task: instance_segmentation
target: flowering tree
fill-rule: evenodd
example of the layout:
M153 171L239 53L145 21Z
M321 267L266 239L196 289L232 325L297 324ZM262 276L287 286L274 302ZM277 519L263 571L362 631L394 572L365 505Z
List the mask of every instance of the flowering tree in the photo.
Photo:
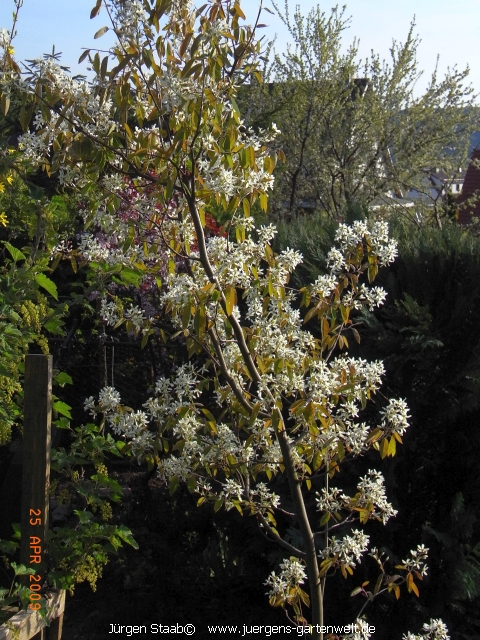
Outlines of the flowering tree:
M10 86L20 88L35 107L23 116L24 133L18 141L25 157L80 191L85 222L92 227L74 250L63 244L57 250L125 281L134 279L159 289L159 306L171 319L176 336L184 336L190 362L179 367L174 376L158 378L154 394L139 411L124 407L116 389L104 387L97 402L89 397L85 407L94 415L101 413L114 432L126 438L134 454L155 461L172 494L182 481L205 502L256 517L260 530L289 554L267 581L271 605L293 608L296 624L306 624L304 606L310 607L311 637L323 639L325 579L340 571L346 578L369 548L369 538L361 528L371 519L385 523L396 513L386 499L382 474L372 470L359 480L355 495L348 495L332 483L341 466L373 447L384 457L393 456L409 421L406 402L393 398L382 407L377 427L363 421L362 412L380 386L384 366L346 355L350 338L358 339L351 312L383 303L383 290L370 286L380 266L390 264L397 251L384 222L341 225L328 258L329 272L298 292L288 286L290 275L303 258L293 250L275 254L269 245L276 231L272 226L257 228L250 211L256 202L266 212L276 161L283 156L275 147L276 128L256 134L244 127L234 98L239 86L256 71L261 44L254 39L261 8L254 26L247 26L239 2L215 0L195 11L186 1L98 0L90 16L105 10L111 25L97 31L96 38L113 28L119 41L102 59L99 51L85 50L95 74L91 83L71 77L52 57L32 62L24 78L13 61L9 38L5 38L2 85L5 106ZM372 592L365 583L355 591L369 602L385 590L399 596L401 585L418 595L417 581L426 573L426 549L419 546L391 577L385 567L386 559L373 549L381 573ZM133 304L126 310L107 297L100 304L104 322L143 334L144 344L155 331L155 316ZM230 217L225 235L206 233L209 213L220 208ZM300 535L298 544L287 538L277 524L278 513L290 520ZM282 498L273 491L278 475L286 478L290 494ZM441 622L432 622L424 637L446 638ZM369 637L364 626L348 637ZM308 580L309 594L301 587Z

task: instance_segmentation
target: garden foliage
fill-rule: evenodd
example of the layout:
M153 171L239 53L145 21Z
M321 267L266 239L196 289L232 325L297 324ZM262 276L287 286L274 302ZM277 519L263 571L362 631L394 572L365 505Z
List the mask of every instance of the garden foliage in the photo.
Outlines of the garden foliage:
M255 40L261 9L253 26L248 25L239 2L214 1L196 10L186 1L97 0L90 17L106 14L108 24L97 30L96 39L112 28L119 40L102 59L100 52L88 49L80 57L89 60L95 74L91 83L72 77L52 56L30 62L24 75L14 61L8 37L3 40L2 106L6 114L11 92L21 91L23 133L17 142L23 159L57 177L61 185L78 191L85 230L74 247L66 238L52 250L53 266L66 257L78 267L87 265L98 278L99 310L104 325L141 335L144 347L153 336L184 340L189 359L171 375L159 375L153 392L139 411L122 405L119 393L110 385L86 400L85 408L125 442L137 459L147 459L174 494L182 481L202 502L256 518L260 532L286 552L278 571L266 578L272 606L282 606L295 625L313 624L312 638L324 637L318 626L326 623L325 594L327 579L336 574L348 578L368 551L379 567L374 585L364 582L351 594L360 598L358 615L382 593L398 598L403 588L418 597L419 584L427 572L427 549L420 544L391 570L385 555L370 545L369 521L385 523L397 513L386 497L383 475L376 469L367 470L350 493L337 482L340 471L373 448L383 460L394 456L408 425L409 411L404 400L379 394L384 364L347 355L350 344L359 338L354 315L365 308L372 310L384 302L385 291L372 285L380 267L391 264L397 252L385 222L356 220L351 226L340 225L326 257L327 272L299 290L290 286L290 277L303 258L296 250L272 251L273 225L257 226L251 214L256 204L266 213L275 166L286 157L278 147L276 126L257 131L244 126L236 100L240 86L253 78L261 81L258 65L262 45ZM140 304L118 300L104 285L107 277L151 292ZM444 624L433 620L418 637L447 638ZM218 232L208 216L220 208L229 221L224 232ZM100 471L93 480L113 487ZM289 490L280 495L275 490L283 479Z

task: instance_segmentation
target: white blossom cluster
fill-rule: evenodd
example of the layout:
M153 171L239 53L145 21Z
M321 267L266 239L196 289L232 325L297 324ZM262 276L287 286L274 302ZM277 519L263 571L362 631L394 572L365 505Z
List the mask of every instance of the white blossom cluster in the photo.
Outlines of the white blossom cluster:
M378 286L367 288L363 282L360 288L359 293L357 295L357 300L362 304L360 305L365 306L371 311L380 306L384 303L387 294L383 288ZM347 301L344 296L343 301L344 304L349 302Z
M227 198L231 198L241 190L245 195L251 193L255 190L266 191L273 189L274 181L273 175L262 168L264 158L268 155L269 145L280 132L274 124L269 131L260 130L257 135L251 128L246 130L241 119L235 125L238 140L237 147L242 148L250 148L254 150L256 166L241 167L239 152L232 154L235 163L231 166L227 165L220 151L216 137L211 133L206 136L202 142L202 147L204 151L203 157L198 161L198 167L201 173L203 184L213 193L223 195ZM232 119L232 106L226 101L223 105L223 117L226 121ZM209 156L209 152L214 154L212 160Z
M354 499L342 493L340 489L333 487L329 489L323 488L321 494L317 494L316 500L319 511L330 513L338 513L343 510L360 509L365 509L369 513L368 517L380 520L384 525L392 517L394 517L397 513L387 501L385 493L384 479L381 473L374 470L370 470L367 475L360 479L357 487L358 491Z
M408 571L417 571L423 576L427 575L428 568L426 563L428 556L428 548L423 545L418 545L416 550L410 550L410 556L406 560L402 560L402 563Z
M267 510L278 507L280 503L280 497L276 494L269 490L268 486L264 483L260 482L251 490L250 495L254 497L255 509L258 512L265 513Z
M367 508L371 505L374 509L371 513L371 517L381 520L384 525L390 518L395 516L397 512L386 499L384 482L384 478L382 474L375 470L369 470L366 476L360 479L358 486L358 492L355 498L355 506L361 508Z
M396 242L388 237L388 224L384 222L376 222L372 223L357 221L351 226L341 224L336 232L335 241L340 246L332 247L327 255L327 267L331 270L329 274L318 276L316 280L310 287L310 293L321 300L328 300L337 291L339 277L352 269L349 263L350 256L355 255L358 247L366 243L377 258L380 265L386 265L393 261L397 253ZM383 304L386 298L386 293L382 287L367 287L363 282L357 290L347 290L342 293L341 300L343 305L358 310L366 307L371 311Z
M410 416L408 407L404 399L390 399L386 408L381 412L382 418L381 427L385 435L390 435L397 432L401 437L409 425L408 421Z
M238 482L231 478L227 478L224 483L220 496L224 498L224 505L226 510L229 510L235 506L232 500L242 501L244 494L244 489ZM211 485L209 488L211 489Z
M403 635L402 640L451 640L446 626L441 619L431 619L429 623L425 623L421 634L413 634L409 632L405 635Z
M100 315L101 319L109 326L113 327L123 319L130 322L135 333L138 333L140 330L145 331L148 324L144 310L137 305L130 304L128 308L124 309L121 303L112 301L108 302L104 299L101 300Z
M50 112L47 120L40 111L34 117L34 132L28 131L19 137L19 149L23 151L23 157L36 165L46 161L51 151L54 138L60 133L67 133L73 122L77 130L94 137L101 136L116 130L118 125L113 116L112 102L109 98L101 101L87 82L83 80L73 78L52 58L32 60L31 69L36 78L37 82L48 82L52 91L61 95L64 102L67 106L61 116L54 112ZM15 84L20 85L25 89L33 91L29 86L24 87L24 80L10 80ZM70 179L64 171L62 178L64 182ZM73 174L79 177L78 172Z
M370 245L374 254L378 257L379 263L382 266L392 263L397 254L397 246L396 241L389 237L388 228L388 224L383 221L376 221L370 226L366 221L355 221L351 227L345 224L340 224L335 236L335 240L340 246L340 255L355 250L365 239ZM340 264L340 256L336 253L338 264ZM335 264L335 257L330 260Z
M229 510L235 506L233 500L250 506L252 513L259 513L264 514L279 506L280 502L280 497L271 491L265 483L260 482L250 489L248 497L243 486L236 480L232 478L227 478L222 484L222 488L219 496L223 497L225 509ZM209 486L209 491L211 496L211 486Z
M431 619L429 623L425 623L421 634L414 634L410 632L402 636L402 640L451 640L446 626L441 619ZM369 631L369 625L362 620L357 620L355 624L356 628L353 633L342 636L342 640L368 640L372 637Z
M353 569L360 560L361 556L368 550L369 536L358 530L353 530L351 536L346 534L342 539L338 539L333 535L329 541L329 545L319 554L322 559L333 558L333 565L341 565L346 569Z
M293 589L304 583L306 579L306 573L302 564L296 558L290 558L283 561L280 565L281 572L277 575L273 571L269 576L264 584L269 587L268 595L271 597L279 596L286 599L290 596L292 587Z
M118 323L122 316L121 311L116 303L112 301L108 302L103 298L101 302L100 315L101 319L109 326L113 326Z
M319 275L313 284L310 285L310 290L313 295L321 299L325 298L329 298L335 290L338 284L338 281L336 276L332 274L326 275Z
M265 265L266 250L276 231L272 225L258 229L258 238L255 242L250 233L252 221L239 218L234 223L245 228L245 240L236 243L219 236L207 239L207 251L217 288L224 291L229 287L244 290L244 313L235 307L232 315L241 323L247 322L254 339L252 346L254 357L271 364L262 373L257 392L263 411L271 411L271 399L282 396L298 397L301 393L314 407L314 418L325 423L318 435L312 433L304 417L291 415L299 429L296 440L299 445L312 445L316 451L326 447L334 453L340 440L347 451L357 456L369 447L370 427L358 419L361 402L379 389L384 371L382 362L371 362L342 355L327 362L315 356L316 341L310 332L304 328L293 294L284 290L291 272L302 259L298 252L288 249ZM178 391L182 373L171 380L159 380L153 397L145 403L146 412L160 425L183 409L189 408L173 429L173 435L184 442L181 453L161 464L161 476L168 482L174 474L184 479L195 469L217 464L226 469L228 455L245 464L262 464L264 469L276 472L282 461L282 455L271 426L265 426L264 421L256 421L251 427L252 441L247 448L227 424L218 424L216 433L205 432L203 419L195 405L200 377L191 367L189 373L188 393ZM190 304L194 309L204 289L212 285L198 262L193 262L189 273L169 274L161 300L182 328L183 309ZM209 301L205 307L208 322L212 322L218 338L222 343L222 355L229 374L241 389L249 382L242 370L243 357L236 341L228 338L224 324L225 312L218 297L217 302ZM373 516L385 521L394 513L385 501L382 480L371 478L363 484L362 500L374 499L376 506ZM408 410L404 401L392 401L382 415L382 428L403 432L407 425ZM112 303L103 302L102 317L110 324L115 325L122 316ZM222 403L235 402L235 396L228 386L219 383L215 392ZM123 313L138 329L145 321L142 310L132 308ZM95 220L112 233L117 228L110 214L99 212ZM292 446L293 463L300 470L304 469L305 461L297 446ZM193 312L187 329L195 332ZM273 294L265 305L264 298L266 288ZM184 228L193 233L191 223L183 221ZM207 335L204 339L209 349L214 350ZM99 251L107 251L99 242ZM368 497L367 484L373 495ZM281 366L272 366L279 361Z
M144 328L146 320L144 310L139 307L139 306L131 304L124 312L124 316L126 320L131 322L135 331L138 331Z
M139 0L115 0L113 3L115 10L115 21L117 25L117 35L120 39L120 43L128 43L129 39L135 38L138 34L138 29L142 22L146 20L147 14L142 4Z
M90 413L94 417L99 413L103 414L107 423L112 429L115 434L119 435L128 440L131 446L133 454L139 459L153 448L154 436L148 429L149 417L144 411L134 411L121 405L120 393L112 387L105 387L100 391L98 404L96 404L93 396L86 399L84 403L84 409Z

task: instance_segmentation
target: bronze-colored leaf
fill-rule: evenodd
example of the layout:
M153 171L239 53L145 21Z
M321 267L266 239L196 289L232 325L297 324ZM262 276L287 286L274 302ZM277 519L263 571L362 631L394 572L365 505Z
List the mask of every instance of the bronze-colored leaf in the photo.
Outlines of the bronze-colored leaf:
M109 29L109 27L108 26L104 26L95 33L94 38L95 39L97 39L103 36Z
M90 19L92 19L98 15L101 9L102 4L102 0L97 0L95 7L92 9L90 15Z

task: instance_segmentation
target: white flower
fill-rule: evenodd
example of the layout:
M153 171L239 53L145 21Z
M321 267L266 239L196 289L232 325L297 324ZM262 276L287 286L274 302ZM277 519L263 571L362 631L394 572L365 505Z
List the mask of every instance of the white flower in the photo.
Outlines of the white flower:
M319 511L332 513L341 511L344 507L347 499L343 494L340 489L336 488L327 489L323 487L321 495L317 493L317 499L316 497L317 507Z
M113 326L120 320L121 316L117 305L113 302L107 303L105 299L102 299L101 304L100 312L100 316L109 326Z
M332 273L337 273L343 270L345 266L345 260L344 256L341 251L335 248L331 248L327 255L327 265L329 269L330 269Z
M264 584L269 587L269 591L267 592L271 597L279 595L284 598L288 598L291 589L304 583L306 578L306 572L302 564L296 558L291 558L283 561L280 565L281 572L278 576L273 571Z
M318 276L315 282L310 286L310 290L312 294L321 298L328 298L333 292L337 286L338 283L336 277L330 274L331 275L322 275Z
M233 500L241 501L243 496L243 487L239 483L229 477L228 479L226 479L221 492L220 495L224 497L224 504L226 511L234 507Z
M366 304L370 311L372 311L377 307L381 306L384 302L386 298L386 294L385 290L381 287L374 287L368 288L363 284L361 284L359 292L359 299Z
M137 330L142 328L145 322L145 316L144 312L140 307L131 305L130 308L125 311L124 316L127 320L131 321L135 329Z
M428 568L426 563L428 556L428 548L423 545L418 545L416 550L410 550L410 557L405 560L402 560L402 564L410 571L417 571L423 576L427 575Z
M403 435L409 425L409 409L404 399L390 399L387 407L381 412L382 418L381 427L386 434L398 433L399 435Z
M280 497L276 494L270 491L265 483L258 483L255 488L251 491L251 495L256 497L255 506L258 511L264 512L268 509L275 508L279 506L280 502Z
M96 413L95 406L95 401L93 396L89 396L84 402L84 410L89 412L91 416L95 416L97 412Z
M368 505L373 505L373 510L370 517L381 520L384 525L389 519L397 514L397 512L386 499L384 481L382 474L375 470L370 470L367 475L360 479L358 486L358 493L355 499L355 506L361 508L368 508Z
M99 398L99 404L103 412L112 412L116 409L120 402L120 395L117 390L112 387L105 387L100 391Z

